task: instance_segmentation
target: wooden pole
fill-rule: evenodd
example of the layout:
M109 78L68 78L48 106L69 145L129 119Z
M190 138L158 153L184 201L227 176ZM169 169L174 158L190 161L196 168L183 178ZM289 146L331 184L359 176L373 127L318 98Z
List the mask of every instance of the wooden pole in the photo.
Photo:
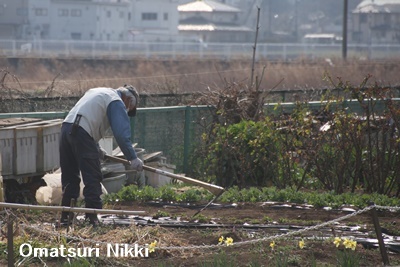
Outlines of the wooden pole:
M207 183L202 181L191 178L185 176L172 173L158 169L149 166L143 165L143 169L149 171L159 174L188 183L194 185L202 187L206 189L212 193L216 196L219 195L225 191L225 189L219 186L212 184ZM106 158L113 161L122 163L126 165L127 165L131 164L125 159L109 155L105 155L105 159Z
M0 207L9 208L19 209L38 210L56 211L67 212L75 212L99 214L105 214L128 215L141 215L145 214L145 211L136 211L118 210L100 209L82 208L78 208L59 206L44 206L36 205L20 204L10 203L0 202Z
M342 56L343 60L346 60L347 58L347 28L348 22L347 24L348 12L348 0L344 0L343 15L343 23L342 42Z
M8 263L8 267L13 267L14 265L14 259L13 240L13 220L9 214L7 217L7 253L8 253L7 257Z
M389 259L386 250L380 226L379 221L375 207L371 209L371 213L373 222L375 228L377 239L378 239L379 247L383 262L385 266L389 266Z
M256 51L259 28L259 25L260 9L261 8L257 7L257 20L255 40L253 48L253 57L252 61L251 78L249 86L250 90L252 90L253 86L254 75L255 67L255 61Z

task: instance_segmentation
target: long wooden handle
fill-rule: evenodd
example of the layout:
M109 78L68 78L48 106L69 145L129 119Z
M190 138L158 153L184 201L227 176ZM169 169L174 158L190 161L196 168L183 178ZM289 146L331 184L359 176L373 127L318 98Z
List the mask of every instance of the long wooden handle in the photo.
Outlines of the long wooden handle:
M181 175L176 174L144 165L142 169L149 171L176 179L189 184L196 185L202 187L206 189L216 196L222 194L225 190L224 188L216 185L211 184L198 180ZM109 155L105 155L105 157L113 161L122 163L126 165L130 165L129 161L126 160L121 158Z

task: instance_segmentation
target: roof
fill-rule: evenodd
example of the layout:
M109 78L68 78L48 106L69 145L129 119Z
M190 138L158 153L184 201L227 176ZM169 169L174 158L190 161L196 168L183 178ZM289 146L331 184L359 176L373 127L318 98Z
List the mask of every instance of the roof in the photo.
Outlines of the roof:
M400 0L363 0L353 11L353 13L400 13Z
M304 38L334 38L337 36L334 34L324 33L326 34L308 34L304 35Z
M209 24L181 24L178 26L178 30L181 31L221 31L250 32L254 30L244 26L228 25L218 25L211 23L207 23Z
M192 2L178 6L178 11L181 12L230 12L237 13L241 12L241 10L235 7L221 3L215 1L209 0L198 0L193 2Z

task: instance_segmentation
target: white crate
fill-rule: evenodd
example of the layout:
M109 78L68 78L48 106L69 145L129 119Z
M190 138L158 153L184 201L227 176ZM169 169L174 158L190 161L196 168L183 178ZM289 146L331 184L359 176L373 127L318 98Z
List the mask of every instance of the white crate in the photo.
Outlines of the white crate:
M13 156L14 154L14 130L12 129L0 129L0 150L2 161L2 170L1 174L4 175L9 175L13 174L14 162Z
M60 132L62 120L58 119L56 120L52 120L26 123L14 126L6 127L0 129L0 148L3 160L3 175L28 175L52 171L59 167L59 152Z
M43 151L43 161L41 162L38 161L37 169L43 171L49 171L57 169L59 167L60 163L59 147L61 132L61 121L46 125L38 129L41 133L41 145L38 151ZM38 154L38 159L42 155Z
M170 177L160 174L145 170L144 172L145 174L146 180L148 185L155 187L160 187L164 185L171 184L172 180ZM154 168L162 170L168 172L173 173L177 166L160 162L147 162L146 165Z
M33 126L31 127L23 127L15 129L15 155L14 153L15 163L14 174L17 175L33 173L36 173L36 167L38 151L37 150L37 145L38 141L37 136L38 132L37 130L37 126Z

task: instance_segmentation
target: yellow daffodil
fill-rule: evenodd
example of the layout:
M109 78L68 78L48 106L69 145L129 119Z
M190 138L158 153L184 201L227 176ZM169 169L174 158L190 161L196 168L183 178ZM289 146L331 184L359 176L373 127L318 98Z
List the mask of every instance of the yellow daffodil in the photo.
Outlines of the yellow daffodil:
M342 241L340 237L335 237L334 242L333 242L337 248L338 246L339 248L339 246L341 242Z
M155 252L155 249L157 245L157 241L152 242L149 246L149 252L151 253Z
M275 241L272 241L269 246L270 246L272 250L275 248Z
M226 237L225 244L228 246L233 245L233 238L229 237L227 239Z
M224 242L224 238L222 235L218 240L220 245L221 244Z
M305 244L304 240L300 240L298 244L300 249L303 249L305 245Z
M346 248L351 248L352 241L346 238L345 238L343 242L343 244L345 247Z
M356 241L352 241L351 244L351 249L354 250L356 249L357 243Z
M343 246L344 244L345 248L349 248L353 250L355 250L357 243L357 242L346 238L343 242Z

